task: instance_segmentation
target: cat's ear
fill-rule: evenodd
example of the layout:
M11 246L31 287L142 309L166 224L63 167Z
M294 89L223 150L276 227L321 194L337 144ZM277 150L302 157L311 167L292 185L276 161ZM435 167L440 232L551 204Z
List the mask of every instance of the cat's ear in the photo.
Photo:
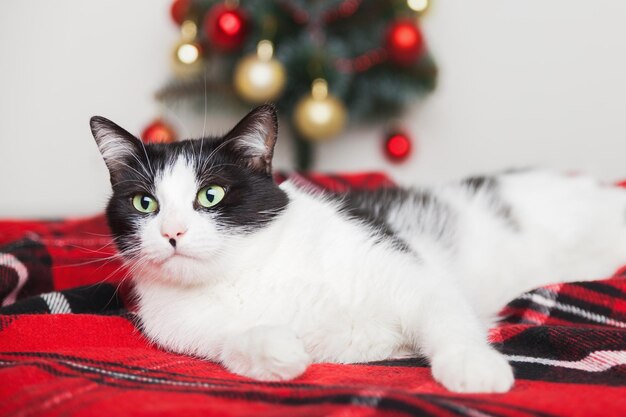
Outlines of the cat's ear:
M128 158L136 157L140 160L144 158L139 158L142 147L141 141L131 134L113 122L103 117L95 116L90 119L90 124L91 130L100 152L109 170L112 180L115 176L115 174L126 166Z
M271 176L273 154L278 132L278 122L276 108L270 104L265 104L254 109L245 116L223 139L227 148L239 156L239 160L251 169Z

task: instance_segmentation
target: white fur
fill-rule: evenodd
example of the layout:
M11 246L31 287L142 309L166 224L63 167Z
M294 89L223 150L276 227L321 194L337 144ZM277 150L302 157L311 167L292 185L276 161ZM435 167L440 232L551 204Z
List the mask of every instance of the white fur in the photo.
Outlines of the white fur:
M353 363L387 359L420 352L430 359L433 376L449 389L460 392L506 392L513 384L513 373L507 361L487 343L486 330L492 318L506 302L526 290L549 282L602 278L626 261L626 191L600 186L585 178L569 178L541 171L502 176L501 192L519 219L519 232L512 232L502 220L490 214L488 198L470 197L466 189L454 184L436 189L438 197L458 211L458 228L450 232L454 247L446 247L429 235L415 233L415 207L398 207L392 225L405 231L402 236L420 256L403 253L376 239L367 228L337 213L337 203L303 191L288 182L281 186L291 199L288 208L271 224L247 236L231 235L206 214L195 211L192 204L198 189L191 167L182 159L156 183L160 212L142 226L142 258L136 272L140 314L146 335L164 348L217 361L233 372L262 380L284 380L299 376L311 362ZM162 231L170 227L186 230L174 250Z
M159 205L159 210L156 216L147 218L141 226L141 256L138 279L149 280L156 279L184 287L201 284L206 281L207 271L211 271L212 265L219 259L222 248L229 243L226 238L218 229L210 214L200 213L194 209L193 203L196 198L199 186L196 182L195 174L189 162L182 156L163 174L156 178L155 185L156 191L155 196ZM183 233L177 240L176 249L169 244L170 236Z
M111 170L120 169L127 165L123 162L129 158L137 158L136 153L136 149L133 144L133 143L120 137L113 131L107 128L97 128L94 133L98 147L107 166Z
M266 143L269 132L265 124L257 120L253 125L246 133L233 139L236 148L244 153L249 158L261 157L267 154L268 150Z

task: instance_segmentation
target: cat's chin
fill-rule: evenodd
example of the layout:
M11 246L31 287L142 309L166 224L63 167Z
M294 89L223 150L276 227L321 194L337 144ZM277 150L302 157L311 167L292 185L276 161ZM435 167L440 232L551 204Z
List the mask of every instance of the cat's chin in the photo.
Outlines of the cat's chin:
M206 276L207 266L207 262L203 260L187 255L179 254L175 254L164 259L151 261L143 264L138 270L133 279L145 282L158 282L163 284L188 287L206 284L211 279Z

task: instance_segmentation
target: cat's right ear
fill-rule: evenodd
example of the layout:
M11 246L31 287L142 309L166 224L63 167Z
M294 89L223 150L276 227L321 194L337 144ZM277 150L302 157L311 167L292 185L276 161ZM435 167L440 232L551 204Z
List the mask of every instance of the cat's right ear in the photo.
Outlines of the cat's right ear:
M97 144L99 150L109 170L112 181L116 177L116 173L123 169L127 164L127 160L133 156L141 160L142 142L130 133L113 122L101 116L95 116L90 119L90 125L93 136Z
M241 162L253 170L271 177L274 147L277 139L278 127L277 113L274 105L270 104L265 104L254 109L247 114L230 132L225 135L224 140L234 154L238 155Z

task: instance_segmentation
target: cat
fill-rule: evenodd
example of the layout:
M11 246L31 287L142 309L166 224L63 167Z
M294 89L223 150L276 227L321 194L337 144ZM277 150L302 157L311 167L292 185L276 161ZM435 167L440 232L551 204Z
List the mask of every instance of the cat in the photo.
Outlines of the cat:
M359 363L420 354L429 360L434 379L453 392L507 392L514 384L514 374L507 360L488 343L487 332L502 305L524 291L549 283L606 277L626 261L626 191L579 176L569 176L538 170L522 170L480 177L431 188L391 188L335 194L303 189L288 181L279 186L272 180L272 157L277 135L277 114L272 104L253 109L227 135L165 144L146 144L104 117L92 117L91 129L110 174L113 192L105 212L116 243L133 275L141 324L147 337L163 349L219 362L231 372L262 381L290 380L301 375L312 362Z

